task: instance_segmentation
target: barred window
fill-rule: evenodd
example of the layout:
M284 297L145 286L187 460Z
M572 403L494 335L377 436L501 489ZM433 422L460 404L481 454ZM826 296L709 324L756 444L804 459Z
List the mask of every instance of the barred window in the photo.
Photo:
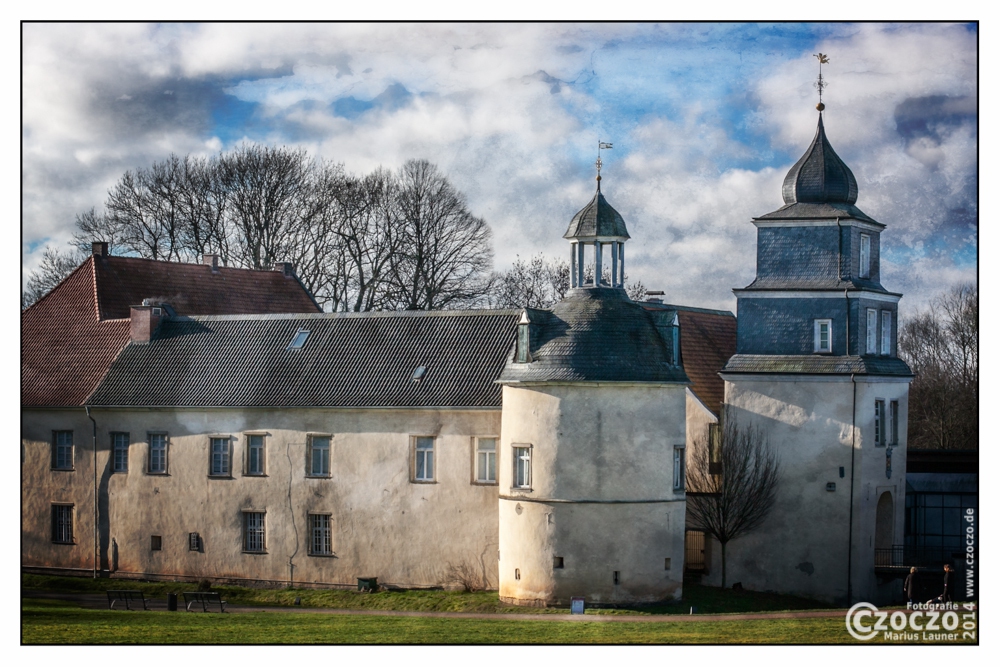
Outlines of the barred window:
M167 471L167 455L168 439L167 434L161 433L149 433L149 473L158 474L165 474Z
M228 476L230 473L230 438L226 437L215 437L210 439L211 458L210 467L210 475L215 476Z
M74 543L73 528L73 514L74 506L66 504L54 504L52 507L52 539L53 543L70 544Z
M73 431L53 431L53 440L52 465L53 469L68 470L73 469Z
M310 554L315 555L332 555L332 539L329 514L309 514L311 540L310 543Z
M245 511L243 514L244 538L243 551L251 553L261 553L265 552L265 512Z
M129 433L115 432L111 433L113 456L113 472L128 472L129 439Z

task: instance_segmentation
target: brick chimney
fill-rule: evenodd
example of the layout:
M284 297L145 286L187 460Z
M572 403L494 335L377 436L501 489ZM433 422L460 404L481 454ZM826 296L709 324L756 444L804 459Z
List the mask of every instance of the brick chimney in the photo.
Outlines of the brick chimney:
M203 256L203 264L207 265L211 267L212 273L219 273L220 255L212 253L205 253Z
M134 343L149 343L159 324L164 314L164 309L160 306L155 306L145 302L143 305L130 307L130 327L131 341Z
M102 241L93 241L92 244L92 254L96 256L100 256L104 257L109 255L109 246L108 242Z
M282 272L286 278L295 278L295 273L294 264L290 262L279 262L274 265L274 270Z

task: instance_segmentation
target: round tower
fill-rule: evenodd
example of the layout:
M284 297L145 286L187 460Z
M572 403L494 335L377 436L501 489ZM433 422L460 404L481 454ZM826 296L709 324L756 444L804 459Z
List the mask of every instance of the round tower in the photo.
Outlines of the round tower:
M671 311L650 311L629 299L624 290L624 242L629 238L623 218L605 199L599 188L590 203L574 216L566 234L572 245L571 290L550 310L525 309L518 327L517 343L500 378L503 390L499 488L500 599L523 605L565 605L575 596L597 604L639 603L681 598L685 509L683 464L685 436L685 386L689 384L677 354L675 317Z

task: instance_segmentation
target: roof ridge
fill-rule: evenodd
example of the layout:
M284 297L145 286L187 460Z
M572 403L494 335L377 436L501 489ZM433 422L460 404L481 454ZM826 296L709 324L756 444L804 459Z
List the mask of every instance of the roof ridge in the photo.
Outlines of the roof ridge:
M341 312L329 313L281 313L259 314L211 315L194 315L173 317L168 321L236 321L301 320L350 319L364 319L406 317L412 318L423 317L461 317L484 316L515 316L520 315L523 309L470 309L468 310L434 311L422 311L416 310L394 311Z

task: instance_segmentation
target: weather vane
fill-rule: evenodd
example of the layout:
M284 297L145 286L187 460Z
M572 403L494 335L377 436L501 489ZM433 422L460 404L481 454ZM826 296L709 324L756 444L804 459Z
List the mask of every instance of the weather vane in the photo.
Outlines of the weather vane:
M599 140L598 145L598 157L596 162L597 174L597 178L598 184L602 178L600 174L603 163L601 157L601 149L612 149L614 144L607 142L603 142Z
M821 112L826 108L822 101L823 90L827 85L822 75L822 65L829 63L829 57L825 54L819 53L813 55L818 59L820 64L819 75L817 81L814 85L817 89L819 93L819 102L816 107Z

